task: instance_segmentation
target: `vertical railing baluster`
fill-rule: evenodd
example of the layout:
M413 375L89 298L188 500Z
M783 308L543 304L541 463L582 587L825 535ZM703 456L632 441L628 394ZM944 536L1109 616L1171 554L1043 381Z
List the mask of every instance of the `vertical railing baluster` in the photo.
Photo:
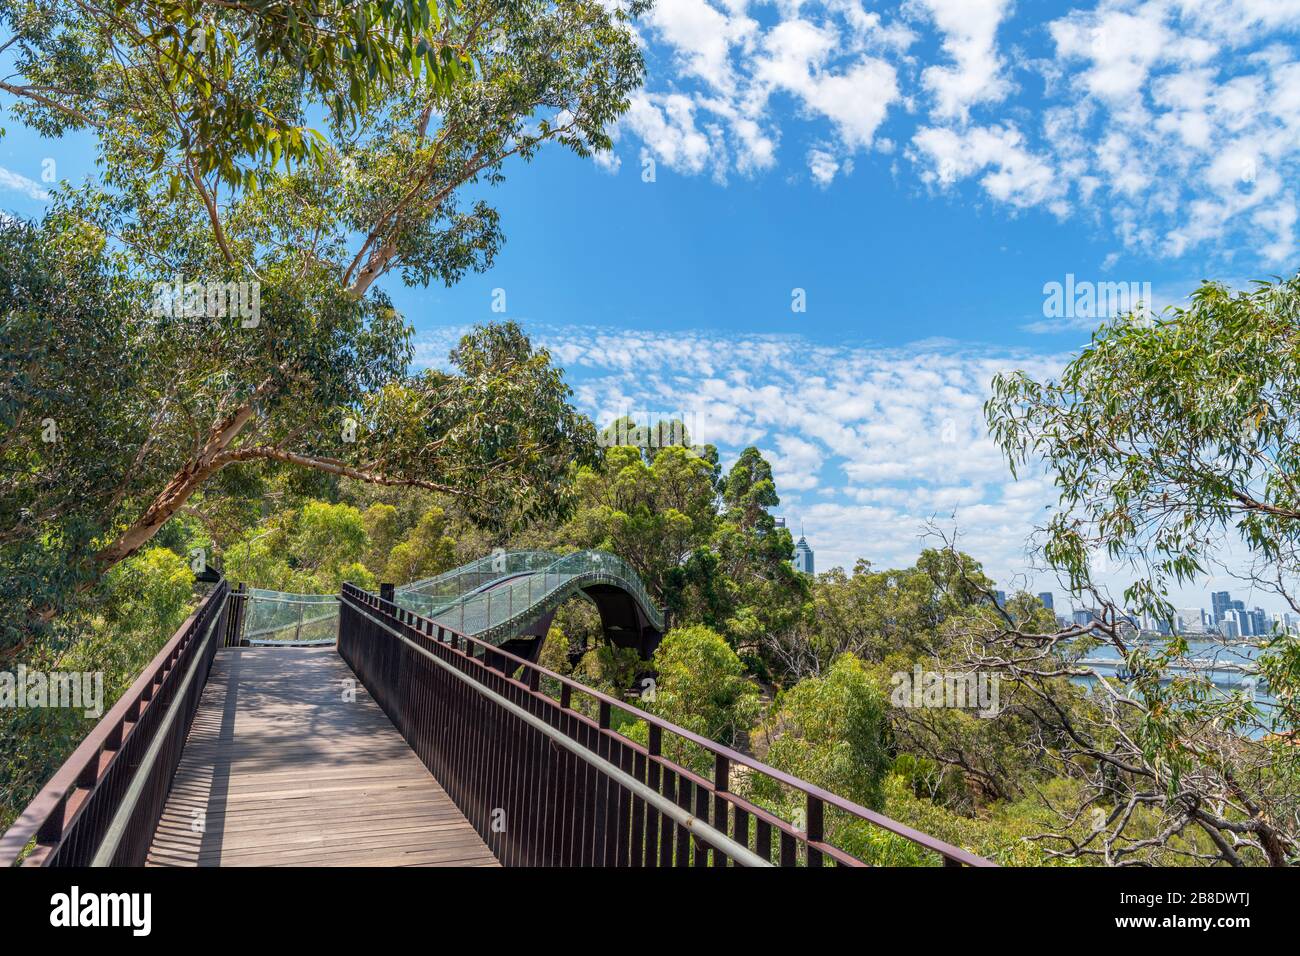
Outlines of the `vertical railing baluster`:
M656 723L649 726L647 750L649 754L646 781L650 789L657 793L662 793L661 783L662 769L658 758L661 752L662 740L662 730ZM645 862L647 867L655 867L661 865L660 854L660 833L662 816L660 812L652 807L647 806L645 838Z
M723 795L729 791L730 760L720 753L715 755L714 780L715 795L713 800L712 817L712 827L722 833L727 833L727 813L728 803ZM728 859L720 849L711 848L712 863L713 867L725 867Z
M813 842L822 842L824 838L824 808L823 801L811 794L807 794L805 811L807 826L806 838L808 842L806 848L807 866L812 867L819 867L823 865L823 853L812 846Z

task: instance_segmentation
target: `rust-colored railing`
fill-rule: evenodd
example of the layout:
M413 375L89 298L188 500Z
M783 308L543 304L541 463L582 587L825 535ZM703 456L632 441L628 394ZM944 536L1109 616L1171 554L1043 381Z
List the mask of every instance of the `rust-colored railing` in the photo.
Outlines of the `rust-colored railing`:
M708 866L781 864L861 866L862 862L825 840L827 811L881 828L937 854L946 865L990 866L989 862L486 643L464 635L353 586L345 585L340 605L339 652L502 863L508 865ZM799 828L736 792L735 780L759 774L787 792L801 795L804 820ZM713 762L711 780L664 756L664 742L675 738L701 749ZM647 723L646 747L611 729L615 708ZM575 708L575 696L591 701L595 719ZM559 700L541 691L542 680L558 690Z
M143 865L217 647L227 641L229 590L226 580L219 580L202 602L48 782L0 840L0 866L11 866L20 860L28 866Z

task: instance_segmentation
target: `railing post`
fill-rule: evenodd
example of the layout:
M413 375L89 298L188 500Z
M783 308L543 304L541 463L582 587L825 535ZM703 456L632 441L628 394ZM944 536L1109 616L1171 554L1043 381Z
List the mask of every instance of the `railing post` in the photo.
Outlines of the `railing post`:
M727 802L722 795L729 791L730 761L725 755L719 753L715 755L714 780L714 796L712 812L712 827L725 834L728 830ZM713 867L726 867L728 858L716 847L711 849L712 863Z
M806 836L808 843L806 847L807 863L808 867L819 867L823 865L823 855L821 851L813 848L812 842L824 842L824 805L822 800L809 793L806 798L806 812L807 832Z
M382 600L390 602L395 602L395 585L391 583L381 583L379 593Z
M248 597L248 588L246 583L241 582L231 594L223 646L239 646L246 604Z

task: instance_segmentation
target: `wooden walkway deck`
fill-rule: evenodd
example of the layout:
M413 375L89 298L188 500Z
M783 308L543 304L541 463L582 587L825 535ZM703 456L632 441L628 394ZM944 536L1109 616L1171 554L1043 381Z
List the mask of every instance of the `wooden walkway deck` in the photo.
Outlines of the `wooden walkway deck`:
M225 648L218 652L147 860L150 866L497 865L494 856L333 648ZM355 687L355 701L344 700L348 687Z

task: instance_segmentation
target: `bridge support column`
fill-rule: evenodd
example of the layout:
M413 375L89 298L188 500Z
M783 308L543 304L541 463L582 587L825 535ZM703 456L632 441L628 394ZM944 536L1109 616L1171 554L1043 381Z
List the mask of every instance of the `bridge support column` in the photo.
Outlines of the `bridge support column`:
M534 663L539 659L541 650L556 613L552 610L528 626L523 632L499 645L501 650ZM513 673L515 666L504 656L485 651L485 662L491 667L508 675Z

